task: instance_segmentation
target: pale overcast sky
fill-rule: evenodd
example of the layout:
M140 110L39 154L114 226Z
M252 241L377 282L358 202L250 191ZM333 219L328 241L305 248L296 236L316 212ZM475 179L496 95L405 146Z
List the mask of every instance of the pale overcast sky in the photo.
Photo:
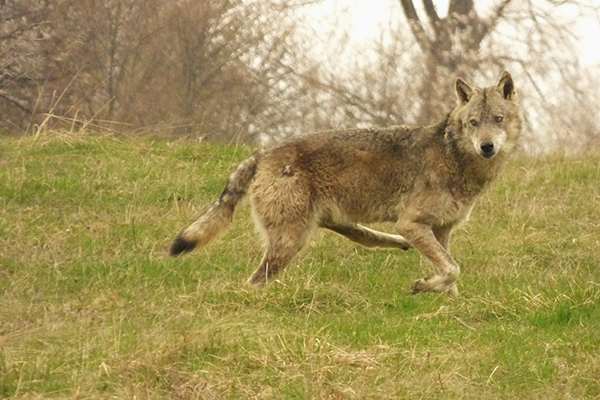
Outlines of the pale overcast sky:
M404 18L401 14L401 8L398 0L325 0L318 8L316 20L323 17L324 21L328 19L326 16L333 18L339 11L347 8L350 14L347 22L350 26L349 33L354 41L358 42L377 36L379 27L399 18ZM579 19L577 34L581 37L582 61L587 65L600 63L600 22L591 16L587 18ZM435 2L438 13L443 17L448 7L448 0L436 0ZM415 6L421 5L421 1L416 1ZM565 13L570 12L564 6ZM479 12L485 13L485 8ZM489 1L480 4L488 4Z

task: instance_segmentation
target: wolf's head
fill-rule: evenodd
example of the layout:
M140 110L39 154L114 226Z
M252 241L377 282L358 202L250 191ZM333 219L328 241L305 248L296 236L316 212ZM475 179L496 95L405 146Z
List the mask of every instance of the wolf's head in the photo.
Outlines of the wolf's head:
M456 90L458 101L457 106L450 116L449 132L460 145L463 151L474 151L480 156L486 159L491 159L503 151L511 152L517 144L517 140L521 130L522 122L513 80L509 72L504 72L495 86L483 89L472 87L459 77L456 81Z

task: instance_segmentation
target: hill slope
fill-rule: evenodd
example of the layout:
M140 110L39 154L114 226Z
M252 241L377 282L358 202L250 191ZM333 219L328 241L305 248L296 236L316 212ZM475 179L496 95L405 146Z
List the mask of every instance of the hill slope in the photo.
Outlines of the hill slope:
M476 207L469 223L454 236L453 252L462 269L459 299L452 300L437 295L409 295L411 281L430 273L415 251L366 250L332 233L320 232L279 281L263 289L249 289L242 284L261 259L260 244L245 206L237 212L232 231L206 248L176 259L168 257L167 249L176 234L218 196L234 166L251 153L251 149L133 138L56 136L0 140L0 398L257 398L381 399L385 398L464 399L531 399L598 398L600 394L600 249L600 156L516 160Z

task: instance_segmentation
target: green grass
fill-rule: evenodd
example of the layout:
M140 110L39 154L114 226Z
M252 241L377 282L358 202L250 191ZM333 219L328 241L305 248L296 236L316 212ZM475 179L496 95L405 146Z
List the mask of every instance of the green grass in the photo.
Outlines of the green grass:
M173 260L167 252L174 235L217 198L234 166L250 154L252 149L185 142L153 141L143 138L56 135L33 138L0 138L0 398L147 399L569 399L600 398L600 155L516 160L476 207L469 223L455 233L452 252L462 268L459 298L409 294L410 282L431 273L415 251L366 250L332 233L318 232L305 253L291 264L278 281L263 289L249 289L242 284L259 263L262 249L245 206L237 211L233 229L206 248Z

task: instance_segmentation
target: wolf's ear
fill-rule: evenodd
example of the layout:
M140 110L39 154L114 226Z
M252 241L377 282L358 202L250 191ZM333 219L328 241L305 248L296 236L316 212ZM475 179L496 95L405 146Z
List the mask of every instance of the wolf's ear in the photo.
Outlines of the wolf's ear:
M470 99L473 93L473 89L463 80L461 78L457 78L456 83L455 82L457 96L459 104L467 104Z
M497 87L504 99L508 100L512 100L515 95L514 83L512 78L510 74L506 71L504 71L501 77L498 82Z

